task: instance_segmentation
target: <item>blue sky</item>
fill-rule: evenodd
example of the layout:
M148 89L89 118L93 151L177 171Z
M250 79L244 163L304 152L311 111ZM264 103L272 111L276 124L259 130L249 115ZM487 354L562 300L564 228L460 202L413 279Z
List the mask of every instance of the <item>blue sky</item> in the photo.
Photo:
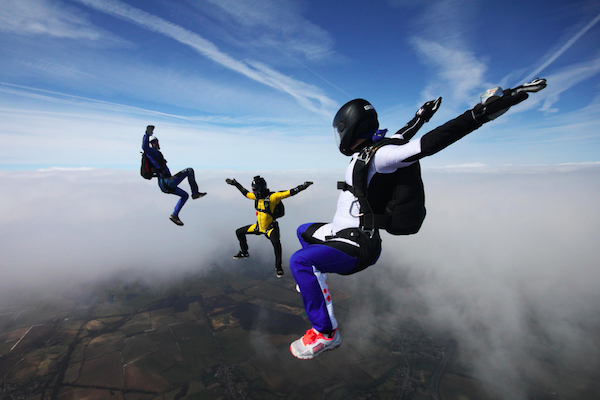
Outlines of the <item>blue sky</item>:
M65 0L3 0L0 4L0 161L0 170L21 170L57 167L135 169L139 167L139 147L146 124L154 124L164 153L173 169L184 168L251 170L336 169L345 167L347 159L336 150L330 121L339 107L347 101L360 96L372 102L379 113L381 126L393 130L400 128L424 101L443 96L442 107L422 133L475 106L481 92L492 86L514 87L537 76L548 79L548 88L446 150L424 161L425 168L461 165L545 165L600 162L600 45L600 4L596 1L539 1L407 0L326 2L302 0L183 0L179 1Z

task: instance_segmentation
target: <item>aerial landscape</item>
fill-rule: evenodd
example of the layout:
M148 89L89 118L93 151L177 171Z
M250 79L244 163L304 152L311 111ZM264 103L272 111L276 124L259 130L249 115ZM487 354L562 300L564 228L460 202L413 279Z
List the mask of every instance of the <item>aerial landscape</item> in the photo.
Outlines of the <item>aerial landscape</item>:
M153 287L142 284L113 284L87 288L88 298L65 298L55 303L0 308L0 372L3 378L1 399L241 399L499 399L486 393L485 386L494 382L483 383L474 377L468 354L452 337L423 325L419 318L423 305L412 304L398 324L389 327L379 318L388 312L385 295L379 295L379 311L375 310L373 326L368 330L346 329L343 346L313 361L297 360L289 354L288 345L298 332L308 326L292 279L277 279L254 264L239 270L214 267L204 273L167 286ZM599 396L598 373L582 374L574 381L562 374L569 373L551 363L551 355L537 354L540 359L549 358L543 376L527 376L527 399L589 399ZM368 290L356 291L351 288L334 291L339 320L351 319L349 311L368 305L360 298L375 295Z

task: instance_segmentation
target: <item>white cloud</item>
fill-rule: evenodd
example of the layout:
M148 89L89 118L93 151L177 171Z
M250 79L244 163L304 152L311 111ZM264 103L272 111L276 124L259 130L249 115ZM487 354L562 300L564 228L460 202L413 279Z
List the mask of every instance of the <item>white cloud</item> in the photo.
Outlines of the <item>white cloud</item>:
M190 47L203 56L225 67L259 83L290 94L295 98L299 100L300 104L305 106L310 105L312 110L322 115L328 115L333 111L328 107L334 102L327 98L319 88L309 85L290 77L285 77L281 74L274 74L271 69L267 74L264 68L257 68L250 62L241 61L220 50L214 43L191 31L157 16L148 13L117 0L76 0L79 2L95 9L134 23L147 29L164 35Z
M471 171L424 171L428 214L422 229L417 235L395 237L383 234L383 253L378 265L351 277L329 276L331 290L366 284L389 296L390 311L375 314L345 313L340 330L351 324L361 325L366 335L375 317L388 327L404 316L414 304L421 310L419 321L449 334L460 342L461 354L472 360L477 376L484 381L502 382L503 398L520 398L519 390L527 376L537 370L536 355L547 354L550 361L564 368L594 366L598 356L597 329L589 327L599 313L600 251L597 245L597 234L600 230L600 169L597 164L556 167L516 167ZM180 215L186 226L177 228L167 218L177 198L161 193L154 182L144 181L137 173L111 170L26 172L0 172L0 186L12 189L0 191L0 296L52 293L83 283L98 282L125 271L136 271L157 283L191 271L200 272L215 263L227 264L238 249L234 230L254 220L253 204L224 182L224 177L235 178L247 186L255 173L266 177L271 189L288 189L308 179L316 185L286 201L286 216L280 221L285 260L299 247L294 231L300 223L332 219L338 194L334 183L344 172L337 171L254 171L250 172L206 171L197 174L199 185L209 195L199 200L189 200ZM269 242L259 237L249 241L253 259L272 269L272 249Z
M207 2L218 8L220 12L226 15L222 20L232 24L232 33L243 43L250 46L265 47L272 47L291 54L300 55L305 59L313 61L331 58L333 54L333 39L328 32L302 17L299 3L293 0L282 1L266 0L254 1L220 0L207 0ZM206 8L205 4L193 2L197 9L204 13Z
M421 25L419 35L423 36L429 40L443 42L445 45L455 49L466 49L469 36L473 31L472 19L476 14L478 3L473 0L433 0L435 1L426 2L426 6L422 11L415 19Z
M91 171L95 169L96 168L86 167L52 167L48 168L42 168L36 171L41 172L45 172L64 171Z
M73 8L56 1L44 0L3 0L0 4L0 31L4 31L24 35L46 35L61 38L97 40L101 35L99 31L92 27L85 15Z
M526 80L527 81L539 76L539 74L570 48L584 35L593 27L600 21L600 14L599 14L582 28L573 36L568 39L559 49L551 54L546 61L533 72Z
M4 91L12 96L0 97L0 114L3 120L1 136L3 145L0 149L0 158L3 164L12 168L44 168L52 166L70 167L139 168L139 157L143 132L147 124L154 124L163 146L163 151L173 168L181 169L185 167L247 169L251 163L252 168L288 167L310 165L318 169L345 164L345 157L335 152L335 146L329 127L320 120L269 118L202 116L188 116L155 112L150 110L59 93L12 86L0 87L0 92ZM31 100L15 106L15 96L25 96ZM259 154L269 155L262 158Z
M459 48L453 47L441 42L436 42L417 37L414 37L412 41L417 51L424 61L426 65L434 67L437 71L436 87L435 91L429 88L424 91L438 92L443 88L445 93L448 93L453 103L473 102L473 93L481 90L481 86L484 82L484 76L487 71L487 65L478 59L472 52ZM424 97L428 99L438 97L426 93Z
M600 72L600 56L588 61L571 65L549 75L548 78L549 86L541 93L544 100L540 110L547 112L556 112L557 108L552 108L560 99L560 95L577 85L599 74Z
M515 167L477 172L424 171L428 214L420 233L406 237L383 236L384 252L378 265L390 265L391 272L372 267L350 279L357 285L373 285L396 299L387 312L381 312L378 322L383 326L392 325L414 308L422 309L416 319L458 340L461 358L469 360L475 373L498 398L525 399L523 388L530 378L537 379L548 370L536 364L541 356L566 370L582 372L596 369L599 355L597 317L600 305L600 250L595 243L600 226L600 211L596 205L600 198L600 169L597 165L563 167ZM359 315L355 312L352 317L361 328L372 326L373 314ZM332 292L339 285L345 285L345 277L329 280Z

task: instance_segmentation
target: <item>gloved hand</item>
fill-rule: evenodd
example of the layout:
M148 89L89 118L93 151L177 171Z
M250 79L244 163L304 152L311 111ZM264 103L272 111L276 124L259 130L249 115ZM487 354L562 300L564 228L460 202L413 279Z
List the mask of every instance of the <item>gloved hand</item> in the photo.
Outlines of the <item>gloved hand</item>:
M290 190L290 192L292 196L295 195L301 191L305 190L306 189L311 185L314 183L306 180L304 183Z
M415 115L421 118L427 123L437 110L438 110L442 100L442 97L438 97L438 98L432 101L427 102L417 111Z
M238 182L234 179L225 178L227 179L225 180L227 184L232 185L236 185L237 183Z
M314 183L310 181L305 181L304 183L298 186L299 190L301 191L306 189L311 185Z
M535 78L535 79L528 83L526 83L516 88L512 89L515 92L537 92L543 89L547 86L546 79Z
M527 99L529 96L527 92L538 92L546 87L546 80L537 78L530 82L513 89L507 89L502 91L500 87L493 88L485 92L481 97L481 102L474 107L472 111L473 118L478 122L482 124L493 120L506 112L511 107Z

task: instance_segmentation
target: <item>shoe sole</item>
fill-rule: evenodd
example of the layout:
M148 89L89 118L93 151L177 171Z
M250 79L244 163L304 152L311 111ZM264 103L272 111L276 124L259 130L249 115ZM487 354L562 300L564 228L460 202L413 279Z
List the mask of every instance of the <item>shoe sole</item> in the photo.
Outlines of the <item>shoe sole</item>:
M302 360L307 360L316 358L316 357L325 352L333 350L341 346L342 342L340 340L340 343L335 346L324 349L317 353L310 356L299 356L294 354L292 350L292 346L290 344L290 351L294 357L295 357Z
M184 225L183 222L174 220L175 219L169 218L169 220L170 220L174 223L179 226L183 226Z
M206 194L202 194L196 197L192 196L192 199L198 199L203 197L207 194L205 193Z

